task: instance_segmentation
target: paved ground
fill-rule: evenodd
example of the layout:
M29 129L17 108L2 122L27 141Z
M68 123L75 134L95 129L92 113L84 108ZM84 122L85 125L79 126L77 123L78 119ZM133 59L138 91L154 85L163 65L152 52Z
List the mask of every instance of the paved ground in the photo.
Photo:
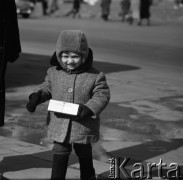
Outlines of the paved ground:
M130 158L126 163L125 168L128 173L136 171L138 176L139 171L147 177L152 169L152 178L147 179L160 179L161 172L165 176L170 175L172 178L174 174L169 174L171 169L174 173L183 174L183 146L183 125L182 121L183 117L183 98L182 61L176 60L182 57L181 53L182 47L181 40L172 46L165 46L166 42L170 42L170 38L165 40L156 42L156 46L168 54L162 55L155 46L148 60L152 60L157 57L156 61L162 62L155 64L149 62L143 63L137 57L130 58L125 61L120 63L115 62L96 61L94 65L106 73L107 78L111 91L111 101L101 116L101 139L98 143L93 145L94 163L96 174L104 179L108 177L110 171L109 157L121 158L120 164L123 162L124 157ZM7 92L6 97L7 101L6 108L6 125L0 129L0 172L4 177L15 180L22 179L49 179L51 171L52 159L52 153L51 151L52 143L47 140L45 134L46 130L45 121L47 109L47 103L40 105L35 113L31 114L26 111L25 106L27 102L28 96L33 88L44 78L44 73L49 64L42 64L43 61L49 60L49 56L29 54L30 48L22 54L21 59L15 63L8 66L7 75ZM79 179L79 169L77 157L73 153L70 158L67 179ZM154 162L158 167L147 170ZM153 27L156 33L162 29L158 27ZM164 163L162 172L157 168ZM149 30L153 42L154 33ZM179 34L181 29L176 23L176 29L179 29ZM170 54L169 63L165 62ZM138 43L140 39L134 39ZM121 177L125 178L121 171ZM176 59L170 58L175 55ZM150 47L142 46L146 49ZM133 33L133 37L137 36ZM125 47L127 51L130 50Z
M179 171L179 169L175 170L176 169L176 165L180 165L180 170L182 171L182 151L183 151L181 139L175 139L170 141L151 141L143 143L139 142L109 141L111 140L100 142L100 146L105 149L105 153L108 152L112 156L121 158L120 164L121 162L122 164L124 156L129 159L124 167L129 174L133 171L138 169L144 167L141 172L146 176L147 170L150 164L156 163L160 168L161 162L166 164L166 168L163 164L163 171L159 171L165 176L167 175L167 171L174 169L174 171ZM17 140L0 136L0 141L1 146L0 153L0 159L1 157L0 169L4 176L9 179L45 179L49 179L51 171L52 158L52 154L50 148L47 148ZM109 173L110 165L106 157L102 159L99 159L94 147L94 165L96 170L96 174L103 179L108 179ZM79 167L77 159L74 154L71 154L67 175L67 179L79 179ZM152 168L152 179L160 179L158 173L159 172L157 168ZM170 164L174 162L178 163L172 166L172 164ZM121 178L124 177L121 172ZM135 163L138 163L135 167Z
M180 167L180 171L183 172L182 162L183 156L183 141L182 120L183 116L182 109L183 99L182 92L182 79L179 78L182 72L177 71L171 79L171 72L162 71L163 73L156 71L149 73L147 69L140 69L126 72L122 71L110 72L106 73L112 94L111 102L102 115L101 126L101 141L94 145L93 151L94 155L94 163L97 175L106 179L109 174L110 165L108 161L110 157L120 157L122 163L124 157L130 158L125 167L126 170L130 173L140 167L137 163L142 163L144 168L144 173L150 172L147 169L149 163L153 163L160 164L161 159L166 165L162 172L166 176L168 170L172 169L172 163L176 163ZM44 139L46 127L45 122L47 103L40 106L35 114L31 114L26 111L25 106L29 94L31 90L35 85L28 86L7 88L7 95L6 127L1 128L0 145L0 170L7 179L49 179L51 171L52 157L51 148L52 144ZM76 156L72 154L67 175L67 179L79 179L79 168ZM154 179L158 179L158 168L153 168L152 173ZM15 63L14 68L19 67ZM43 146L39 145L41 140ZM104 62L103 66L107 66ZM148 74L145 78L144 74Z

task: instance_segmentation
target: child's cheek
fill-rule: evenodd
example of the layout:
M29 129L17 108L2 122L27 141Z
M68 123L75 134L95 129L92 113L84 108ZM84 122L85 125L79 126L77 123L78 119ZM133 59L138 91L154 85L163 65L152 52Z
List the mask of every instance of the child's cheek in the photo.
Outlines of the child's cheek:
M65 62L61 57L59 60L60 64L65 64Z
M58 57L57 59L60 64L62 61L61 57Z

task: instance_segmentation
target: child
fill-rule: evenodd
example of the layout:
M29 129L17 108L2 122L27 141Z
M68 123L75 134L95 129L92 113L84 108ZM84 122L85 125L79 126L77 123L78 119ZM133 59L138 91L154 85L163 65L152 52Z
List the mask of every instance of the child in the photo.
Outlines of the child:
M106 81L105 75L92 67L93 59L93 55L92 51L88 46L87 40L85 34L78 30L66 30L61 33L57 41L56 50L56 56L59 63L55 66L48 69L44 82L36 88L35 92L30 95L27 107L28 111L33 112L35 111L37 105L51 99L73 103L79 104L79 112L77 116L70 116L65 114L50 112L51 119L48 128L48 137L54 141L53 152L53 163L51 179L57 179L61 180L65 179L68 163L69 156L72 150L72 145L79 159L80 169L80 176L81 180L96 180L95 171L93 166L92 149L91 143L98 141L99 137L100 120L99 115L109 102L110 96L110 91Z

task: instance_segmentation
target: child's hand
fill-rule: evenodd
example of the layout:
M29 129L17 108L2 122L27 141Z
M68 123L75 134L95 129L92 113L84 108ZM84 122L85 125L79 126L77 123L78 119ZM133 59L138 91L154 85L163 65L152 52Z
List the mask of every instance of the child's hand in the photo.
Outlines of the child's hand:
M86 106L84 105L80 105L79 108L78 117L80 120L84 120L92 116L93 115L94 115L92 111Z
M37 106L40 99L40 94L38 93L34 93L30 95L30 97L29 101L26 106L27 110L30 112L34 112L36 110L36 106Z

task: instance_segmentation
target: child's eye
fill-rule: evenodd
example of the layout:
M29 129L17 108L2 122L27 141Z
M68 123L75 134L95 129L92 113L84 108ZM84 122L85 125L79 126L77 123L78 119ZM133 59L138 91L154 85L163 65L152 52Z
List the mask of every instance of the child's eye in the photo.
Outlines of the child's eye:
M71 58L76 59L80 58L78 57L80 56L71 56Z
M70 57L67 55L61 55L63 56L61 57L66 59Z

